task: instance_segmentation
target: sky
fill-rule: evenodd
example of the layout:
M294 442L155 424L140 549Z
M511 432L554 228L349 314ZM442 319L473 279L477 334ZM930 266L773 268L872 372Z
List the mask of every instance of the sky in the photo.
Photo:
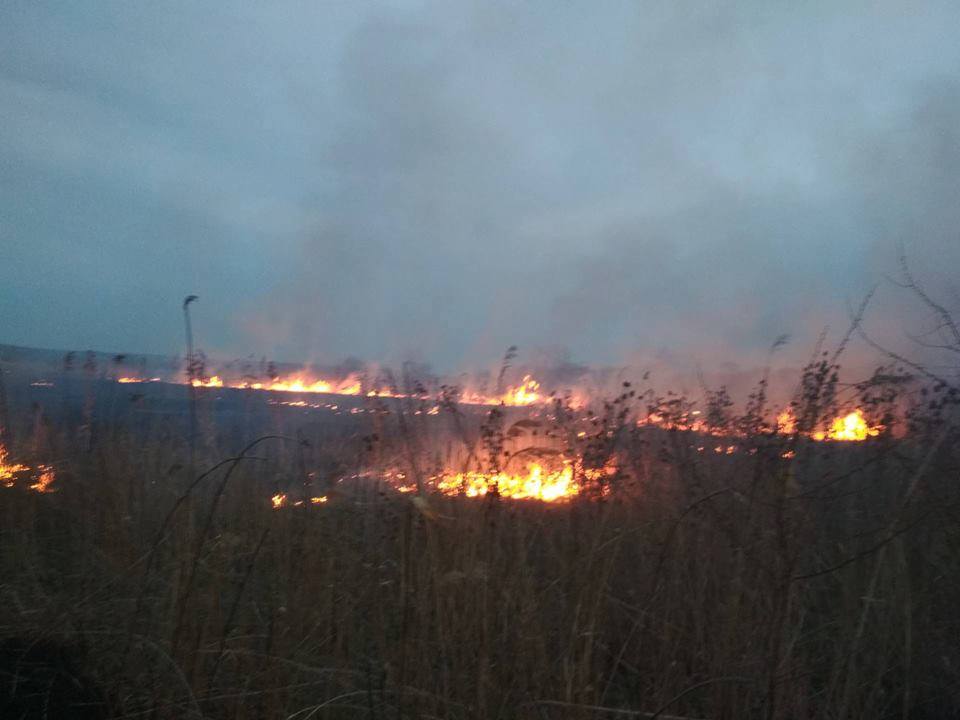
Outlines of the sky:
M181 300L192 293L197 343L212 354L329 362L348 356L388 363L414 358L448 370L477 366L500 356L512 343L531 354L598 364L617 363L646 352L728 362L757 355L784 333L804 350L825 327L840 328L868 288L882 284L869 320L880 334L902 333L899 292L886 281L902 244L919 276L957 305L956 270L960 265L960 8L956 2L535 2L337 2L81 3L7 0L0 5L0 343L110 351L182 353Z

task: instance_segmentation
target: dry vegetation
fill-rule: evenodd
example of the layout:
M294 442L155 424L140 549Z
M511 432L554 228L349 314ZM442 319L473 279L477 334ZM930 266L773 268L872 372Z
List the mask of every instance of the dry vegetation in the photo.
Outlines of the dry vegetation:
M956 433L943 419L952 390L942 387L917 394L908 439L888 434L858 446L814 442L760 431L741 443L736 455L696 452L696 435L629 424L620 408L641 402L682 413L682 398L623 395L600 414L581 451L620 459L610 495L556 506L500 500L401 496L369 482L334 487L327 505L273 509L268 498L279 488L314 487L374 452L429 466L428 437L401 405L378 420L385 437L374 450L368 438L291 437L286 427L233 455L218 448L215 436L202 435L196 463L209 469L192 479L184 472L190 453L182 434L160 425L138 432L106 423L94 434L36 424L21 446L38 443L60 461L57 493L4 490L0 558L0 634L19 643L65 648L117 717L315 718L797 717L944 717L960 708L960 573ZM833 368L825 361L809 369L797 412L819 414L832 399ZM885 374L857 389L876 414L903 406L902 381ZM720 393L712 406L714 424L750 424L757 417L734 417ZM197 411L202 433L211 431L202 397ZM504 445L487 439L486 450L501 453Z
M941 718L960 713L960 460L953 414L958 391L940 379L886 370L854 388L837 384L835 357L821 357L806 370L796 396L797 433L785 436L766 427L766 388L763 383L738 415L723 391L708 393L707 420L715 431L743 431L735 454L698 451L704 438L686 431L636 426L634 411L685 414L685 399L626 390L597 413L577 451L598 467L617 459L608 489L556 506L499 499L400 495L370 480L329 486L330 480L374 459L425 474L435 458L437 441L408 401L373 414L377 426L338 436L282 422L238 452L231 439L216 430L202 392L196 393L197 444L165 422L133 427L84 412L79 425L13 421L12 450L56 458L58 493L0 490L0 685L8 702L18 668L21 703L77 704L67 716L135 718L534 718ZM799 434L852 396L889 431L860 444L812 443ZM506 461L508 427L494 411L481 430L454 413L440 418L452 428L443 444L473 438L478 461L494 466ZM273 509L268 498L280 489L330 496L327 504ZM571 412L557 406L552 429L562 435Z

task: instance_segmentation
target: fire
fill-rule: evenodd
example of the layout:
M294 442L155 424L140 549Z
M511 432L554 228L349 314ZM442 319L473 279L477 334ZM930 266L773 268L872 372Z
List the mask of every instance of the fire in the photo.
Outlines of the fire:
M332 380L299 375L283 378L276 378L268 382L251 382L245 381L225 386L239 389L248 389L278 392L331 394L339 395L356 396L363 394L363 388L361 380L356 374L352 374L341 380ZM461 398L461 402L469 404L500 405L523 407L545 402L547 398L542 395L540 383L529 375L525 375L520 384L510 388L500 396L487 396L479 393L467 392ZM408 397L407 395L384 388L366 390L367 397L396 398ZM195 379L192 384L196 387L225 387L224 383L219 376L214 376L205 383ZM439 414L439 406L436 406L428 414Z
M289 499L286 493L277 493L271 497L271 504L273 509L280 509L290 505ZM328 496L317 496L309 498L310 504L317 505L326 504L328 501ZM293 506L304 506L304 500L297 500L292 503Z
M34 483L29 486L31 490L41 493L55 492L55 489L51 487L56 478L53 467L45 465L41 465L36 469L39 473Z
M796 423L796 419L793 413L789 408L780 413L777 417L776 422L777 432L784 435L792 435L796 433L797 424Z
M33 481L29 488L39 493L55 492L55 488L51 487L56 479L54 468L48 465L38 465L35 469L21 463L15 463L10 460L6 447L0 442L0 486L11 488L16 484L17 475L34 472Z
M465 495L469 497L482 497L495 489L501 497L517 499L533 499L549 502L568 500L578 494L580 489L574 480L574 469L572 463L567 462L560 470L546 470L538 463L529 464L525 473L513 474L505 472L493 473L467 472L444 476L438 481L436 487L440 492L450 495Z
M279 392L319 393L346 395L359 395L361 391L361 383L357 375L351 375L341 381L330 381L322 379L312 379L301 376L296 376L284 379L278 378L266 383L251 382L243 382L230 386L239 389L265 390Z
M515 406L525 406L533 404L541 400L540 392L540 384L529 375L525 375L520 385L507 391L503 397L504 404Z
M523 407L545 402L549 399L542 394L540 383L529 374L524 376L520 384L509 388L500 395L488 395L474 391L466 391L460 396L460 401L466 404L479 405L501 405Z
M193 378L190 384L194 387L219 388L224 386L223 380L219 376L215 375L207 379Z
M859 408L848 414L834 419L828 431L818 431L812 436L816 440L823 440L828 439L838 441L863 441L870 437L874 437L880 434L883 426L870 426Z
M317 378L305 371L285 377L276 377L267 381L242 380L235 382L226 382L221 374L215 374L208 378L193 377L188 383L197 388L227 388L277 392L329 394L351 396L358 396L365 393L368 397L403 398L409 395L386 388L364 389L362 381L358 374L353 373L342 379ZM459 402L475 405L504 405L514 407L526 407L551 402L552 396L544 394L540 382L528 374L524 376L518 385L510 387L500 395L491 395L469 390L462 392ZM116 379L117 383L126 384L152 382L161 382L161 378L153 377L148 379L134 376L123 376ZM585 396L578 393L566 398L571 407L578 408L586 404ZM439 414L438 406L428 414ZM440 397L425 394L423 399Z
M831 422L829 428L815 431L808 435L815 441L836 441L859 442L879 435L884 428L880 425L871 426L865 417L862 410L858 408L846 414L836 417ZM777 416L777 432L786 435L791 435L797 433L797 421L792 411L788 408Z
M11 463L8 458L8 453L4 445L0 443L0 483L5 487L13 487L16 474L26 472L30 470L28 466L18 463Z
M365 394L370 397L409 397L405 394L387 389L366 389L360 376L355 372L342 379L317 378L305 370L295 374L262 382L246 380L228 383L219 373L207 378L192 378L189 383L198 388L230 388L292 393L307 393L357 396ZM527 373L518 384L496 396L468 389L460 394L459 401L471 405L529 407L549 403L555 395L544 393L540 382ZM735 437L743 434L736 429L712 427L704 422L701 411L687 409L674 414L654 410L636 420L637 426L654 425L662 428L704 433L718 437ZM803 434L817 441L862 441L878 435L883 428L869 426L861 410L857 409L832 421L829 428ZM775 417L776 431L784 436L798 433L797 419L789 407ZM570 407L576 409L586 406L586 396L578 393L567 397ZM159 382L160 378L143 378L132 376L117 377L119 383ZM425 412L430 415L438 414L441 406L435 405ZM306 401L293 401L285 404L307 407ZM463 482L471 486L476 483L468 478L463 478ZM434 395L424 394L421 399L436 399Z

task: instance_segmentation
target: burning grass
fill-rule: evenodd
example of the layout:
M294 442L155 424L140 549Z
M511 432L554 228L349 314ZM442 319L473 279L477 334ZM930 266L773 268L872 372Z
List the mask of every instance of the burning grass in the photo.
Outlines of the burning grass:
M26 484L30 490L41 493L53 492L55 489L53 485L56 479L56 474L53 466L42 464L31 466L10 460L8 452L4 444L0 442L0 486L7 488L13 488L19 483Z
M116 381L121 384L133 384L159 382L191 385L196 388L225 388L282 393L295 393L304 395L321 394L327 395L383 397L423 397L427 394L422 390L401 391L379 382L368 387L363 377L354 372L342 378L323 378L306 369L285 374L272 374L263 380L246 377L227 381L228 373L222 370L207 375L205 367L191 375L189 370L183 377L174 377L166 380L156 377L149 378L125 375L117 376ZM580 407L586 404L587 393L581 389L568 389L566 393L544 392L539 381L527 373L515 386L490 393L471 387L458 391L457 402L470 405L522 407L551 404L559 397L564 397L565 402L575 407Z
M614 397L577 404L560 400L472 405L411 386L334 402L300 403L296 393L256 415L257 388L214 387L194 393L197 435L191 444L185 396L173 410L150 398L167 390L159 382L136 387L123 414L89 379L86 394L58 420L19 412L0 464L17 482L0 496L0 632L83 648L83 665L119 717L292 718L600 718L631 716L808 718L945 716L960 708L956 607L959 600L957 441L951 391L893 380L888 371L857 385L839 386L830 368L812 367L787 412L771 405L760 388L739 411L719 391L694 401L626 383ZM56 494L34 492L52 487L33 458L56 459ZM544 392L522 378L526 398Z

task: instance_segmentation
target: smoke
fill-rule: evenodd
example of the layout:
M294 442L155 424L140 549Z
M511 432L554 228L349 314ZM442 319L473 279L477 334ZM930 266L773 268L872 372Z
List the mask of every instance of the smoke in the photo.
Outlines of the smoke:
M960 261L958 175L960 168L960 49L953 36L960 14L954 2L929 3L921 14L894 2L772 4L459 2L350 4L348 9L285 2L231 16L224 8L136 11L108 3L73 18L33 3L0 10L0 84L2 227L8 261L0 271L1 333L13 343L163 351L178 347L178 300L197 291L197 336L213 351L328 363L350 354L378 362L429 361L444 371L491 366L512 343L532 356L616 366L653 358L738 368L764 363L770 344L783 333L793 337L783 360L804 357L824 327L839 339L859 298L878 282L883 285L867 324L881 339L896 343L919 321L905 297L884 281L904 244L919 274L950 298L950 271Z

